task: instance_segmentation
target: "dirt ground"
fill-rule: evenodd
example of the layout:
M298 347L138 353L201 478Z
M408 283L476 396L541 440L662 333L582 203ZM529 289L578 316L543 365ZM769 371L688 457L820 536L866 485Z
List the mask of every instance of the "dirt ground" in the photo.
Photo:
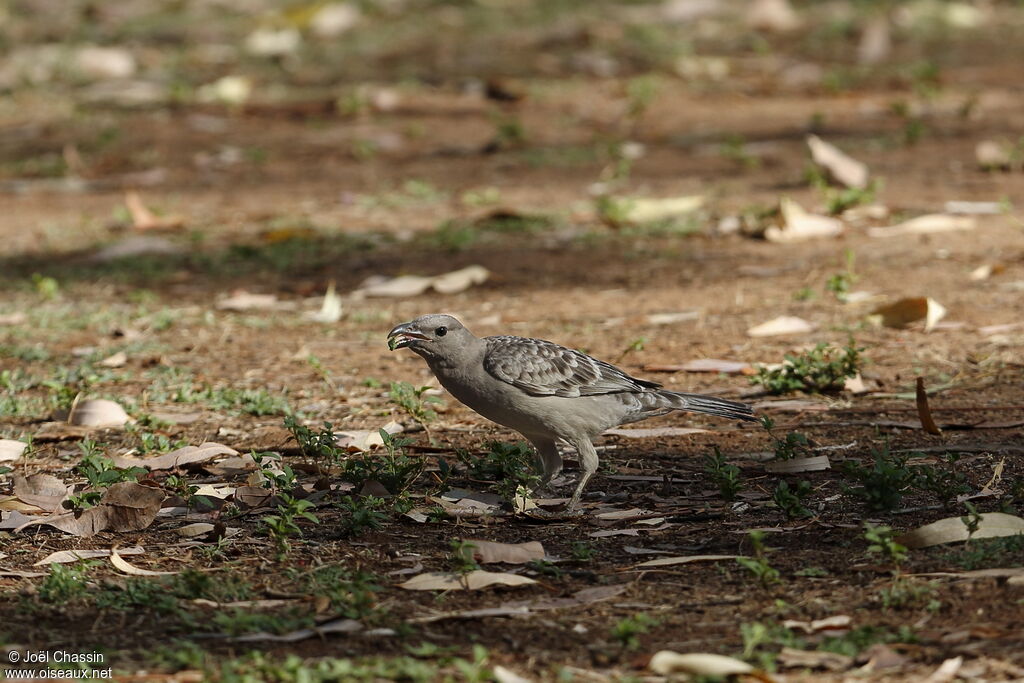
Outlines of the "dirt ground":
M777 680L924 680L948 659L962 658L950 680L1024 680L1024 548L1016 537L911 549L901 561L870 551L864 525L886 525L898 533L970 513L958 494L983 514L1024 512L1024 241L1019 153L1006 169L981 169L974 154L979 141L1024 139L1024 95L1019 86L1024 11L1009 3L980 3L984 25L918 31L895 8L893 53L873 68L856 65L857 19L843 32L825 8L802 7L803 26L785 35L748 29L739 9L670 28L691 40L692 56L724 60L729 75L719 78L663 67L629 27L658 25L655 4L605 2L600 20L570 3L551 25L523 9L508 32L477 20L493 3L437 9L453 43L443 50L385 10L364 10L367 33L394 28L396 44L358 43L366 61L333 73L330 50L301 63L241 61L259 84L249 103L232 105L189 97L134 106L95 99L82 82L10 87L0 111L1 190L0 437L31 442L23 456L0 465L0 647L10 652L100 652L119 680L514 680L501 667L531 680L635 680L653 676L649 657L660 650L738 656ZM679 413L632 426L654 433L600 438L601 465L577 518L551 509L515 514L508 505L468 512L441 495L455 488L494 495L497 483L460 465L520 437L485 420L438 390L435 418L418 421L391 397L390 383L438 387L419 357L386 348L393 324L442 310L458 316L478 335L513 334L555 340L675 389L749 401L774 429ZM43 515L15 491L15 478L44 472L84 491L83 454L142 457L208 441L245 453L276 452L294 469L293 494L310 499L318 523L301 519L282 553L266 528L281 499L252 503L236 487L260 485L251 462L218 467L217 459L138 475L168 493L161 514L145 528L82 537L39 525L15 531L12 514ZM343 463L309 457L283 425L286 413L312 429L375 430L397 420L423 469L406 493L413 517L392 508L394 489L346 484ZM844 214L840 236L778 244L760 235L782 196L824 214L826 194L808 180L810 132L868 165L878 191ZM771 395L745 375L664 370L703 358L769 365L821 343L862 347L864 391ZM460 540L542 543L545 562L484 565L537 583L472 590L412 591L397 586L417 573L457 569ZM384 298L360 295L368 277L441 274L471 265L486 267L490 278L461 292ZM618 197L703 197L703 207L668 221L616 221L600 212L599 192ZM996 203L962 230L881 237L871 230L920 215L948 213L950 201ZM949 485L902 480L893 504L873 508L855 488L880 455ZM872 309L904 297L929 297L947 310L936 326L881 327L866 321ZM61 417L75 397L116 399L133 420L117 430L69 427ZM131 565L170 576L127 576L104 557L56 569L35 564L57 550L134 548ZM830 469L778 473L775 439L806 435L800 456L827 456ZM133 18L145 69L180 39ZM352 531L353 506L373 492L386 494L379 527ZM748 556L778 574L761 577L732 558L638 567L648 560L689 555ZM185 506L173 479L222 491L213 511ZM802 317L811 331L754 338L746 330L779 316ZM738 468L739 490L731 500L707 465L715 452ZM132 190L169 225L145 230L124 206ZM342 298L337 322L311 320L332 283ZM349 630L285 642L280 635L342 619ZM941 434L924 430L914 395L920 377ZM239 291L275 296L244 310L226 310L222 301ZM809 482L796 514L785 514L775 493ZM213 536L184 541L177 529L190 522L217 523ZM544 495L567 496L575 484L576 460L568 451L566 476ZM50 37L12 29L21 42L73 40L57 26ZM601 50L617 59L615 73L594 73L590 65ZM120 36L101 11L91 41ZM831 279L859 293L845 302L826 286ZM197 83L222 74L185 62ZM793 624L837 617L840 628ZM381 462L380 448L348 460Z

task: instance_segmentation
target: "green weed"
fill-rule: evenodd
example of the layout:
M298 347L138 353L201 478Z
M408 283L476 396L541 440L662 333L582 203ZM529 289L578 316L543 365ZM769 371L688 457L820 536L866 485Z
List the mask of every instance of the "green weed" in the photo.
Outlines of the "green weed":
M769 393L780 394L792 391L799 391L807 393L820 393L840 390L843 386L846 378L855 376L859 371L862 360L860 354L864 349L856 347L852 339L841 350L826 343L819 343L811 350L799 355L786 354L784 363L777 368L759 367L756 375L751 378L751 383L762 385Z

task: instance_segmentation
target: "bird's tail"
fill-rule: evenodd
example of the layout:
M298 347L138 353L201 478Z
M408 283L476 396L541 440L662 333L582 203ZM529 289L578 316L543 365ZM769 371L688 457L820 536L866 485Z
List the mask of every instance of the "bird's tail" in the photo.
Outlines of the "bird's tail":
M748 421L757 421L752 407L744 403L729 400L706 395L677 392L663 390L658 392L659 396L663 399L674 409L707 414L733 419Z

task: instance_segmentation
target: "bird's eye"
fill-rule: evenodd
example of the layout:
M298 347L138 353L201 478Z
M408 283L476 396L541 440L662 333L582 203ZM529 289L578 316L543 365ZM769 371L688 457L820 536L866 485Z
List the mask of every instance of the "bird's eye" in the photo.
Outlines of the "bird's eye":
M442 327L438 327L435 331L435 335L439 337L445 336L446 335L448 331L447 327L441 326Z

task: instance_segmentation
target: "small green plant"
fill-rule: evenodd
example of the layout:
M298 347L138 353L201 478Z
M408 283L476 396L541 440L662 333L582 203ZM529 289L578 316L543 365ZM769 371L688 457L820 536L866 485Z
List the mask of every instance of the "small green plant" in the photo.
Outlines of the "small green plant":
M595 550L592 544L584 541L574 541L571 546L570 555L571 559L578 562L585 562L591 560L595 555Z
M719 449L715 446L713 455L706 456L704 460L704 471L718 488L723 498L727 501L735 500L737 494L743 487L740 474L740 469L736 466L726 462Z
M521 119L517 116L502 112L494 112L491 116L491 121L494 128L494 137L487 147L487 151L502 151L522 147L527 141L527 135Z
M294 572L297 584L296 589L302 593L328 597L332 608L345 618L358 619L375 619L381 616L377 603L377 594L382 591L378 577L371 573L352 569L341 565L328 564L319 567L312 571L304 570Z
M724 158L735 162L740 166L746 169L753 169L760 166L761 160L758 156L751 154L747 148L745 139L742 135L734 134L729 134L719 146L719 154Z
M404 494L420 475L425 464L424 458L414 458L407 455L406 448L413 442L409 439L393 435L382 429L379 432L384 450L384 455L367 454L350 458L343 463L342 478L360 487L368 481L377 481L390 493L396 497L396 506L400 500L404 506Z
M163 434L147 432L139 432L139 445L136 449L143 454L152 454L169 452L187 445L187 441L181 440L172 441L169 437Z
M116 483L126 481L135 481L149 472L145 469L140 467L118 468L113 461L102 454L96 445L90 442L81 449L85 454L75 468L76 473L84 477L88 483L88 489L68 497L63 504L65 508L73 510L83 510L98 504L103 494L103 490Z
M345 457L344 451L338 448L332 423L324 422L322 427L319 431L315 431L304 425L300 424L292 414L284 417L284 427L290 432L297 443L302 454L314 461L325 461L327 465L340 463Z
M512 501L521 494L520 488L530 492L538 486L540 478L534 471L535 456L531 447L523 442L512 444L501 442L489 442L485 444L486 452L481 456L475 456L464 450L457 451L456 455L460 462L467 467L470 478L494 481L496 490L505 500Z
M969 546L973 536L979 529L983 518L974 505L968 501L964 501L963 505L967 511L966 514L960 517L968 532L968 537L965 541L965 547Z
M639 636L648 632L651 628L660 622L646 613L639 613L632 616L624 618L613 625L611 631L612 638L618 642L623 650L631 651L638 649L640 645Z
M80 561L71 565L57 564L51 564L49 573L38 587L37 596L42 601L48 603L62 604L86 596L89 590L87 580L88 571L95 563L91 561Z
M794 572L795 576L803 577L818 578L829 576L830 572L826 568L814 566L801 569Z
M964 570L971 570L996 567L1011 567L1024 565L1024 534L999 538L973 540L970 546L966 545L943 551L938 558L944 562L952 564Z
M775 421L765 414L760 420L762 427L766 430L773 441L774 456L776 460L786 460L808 455L810 450L808 438L804 434L797 432L789 432L780 440L774 433Z
M56 279L52 277L42 275L38 273L34 273L31 279L36 292L44 299L51 300L58 298L60 295L60 285Z
M368 531L381 529L388 515L381 510L385 507L385 502L382 498L371 496L354 497L350 496L343 496L338 503L338 507L348 514L341 519L342 532L348 536L358 536Z
M786 354L784 364L773 368L761 366L755 376L751 377L751 383L762 385L769 393L780 394L792 391L799 391L807 393L822 393L841 389L846 378L855 376L859 371L862 360L860 354L864 348L857 348L852 339L841 350L826 343L819 343L812 349L800 355Z
M262 479L262 488L291 492L298 484L296 474L291 466L283 463L280 454L272 452L259 452L251 451L250 455L257 466L257 470Z
M971 492L971 487L965 474L956 470L956 464L960 458L960 454L953 453L946 456L943 464L938 467L927 465L920 465L911 467L916 477L914 487L920 490L932 494L939 504L948 509L952 508L958 496Z
M816 298L817 294L814 289L808 286L805 286L794 292L792 296L795 301L809 301Z
M786 481L780 481L772 496L773 501L789 520L809 517L812 513L803 505L803 500L810 494L812 487L809 481L803 480L798 483L795 488L790 488Z
M389 389L389 396L390 402L404 410L408 415L425 427L430 422L436 419L437 414L429 405L441 402L437 396L429 395L425 392L431 390L429 386L416 387L406 382L391 382Z
M463 574L481 569L475 558L476 546L471 542L458 539L453 539L450 543L450 551L448 557L448 563L452 571Z
M898 570L901 564L906 558L908 548L896 542L893 528L882 525L876 526L868 523L865 525L864 538L869 543L868 553L881 556L883 560L892 564Z
M860 485L852 487L843 484L843 490L848 494L860 499L867 504L868 508L875 511L889 511L898 507L905 492L914 484L916 477L912 469L907 466L908 457L890 453L888 446L873 451L873 462L871 467L867 467L855 461L847 461L843 463L844 473Z
M620 363L627 355L644 350L647 341L646 337L638 337L630 342L623 350L615 362Z
M781 580L779 571L770 565L767 558L768 551L764 545L765 532L758 530L752 530L748 535L755 557L737 557L736 560L739 565L746 569L757 579L761 586L765 588Z
M302 529L297 523L300 518L319 525L319 520L315 514L308 509L314 506L310 501L303 499L298 499L286 493L281 492L278 496L281 502L277 506L277 514L263 517L262 521L266 528L277 549L279 558L286 556L290 549L289 537L302 535Z

